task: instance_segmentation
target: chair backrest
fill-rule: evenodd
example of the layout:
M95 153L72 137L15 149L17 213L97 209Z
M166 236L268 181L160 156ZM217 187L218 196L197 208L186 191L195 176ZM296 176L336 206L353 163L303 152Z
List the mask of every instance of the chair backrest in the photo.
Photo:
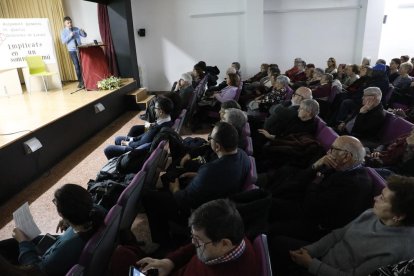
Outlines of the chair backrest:
M162 154L163 149L157 147L148 158L145 162L142 168L142 170L146 172L144 187L152 189L155 188L156 182L156 178L158 167L158 163L160 158Z
M331 128L326 126L322 128L322 129L317 135L316 137L317 139L325 150L328 151L333 143L336 139L338 136L338 134Z
M178 133L179 133L178 130L180 123L182 119L178 118L177 118L174 122L173 126L171 128Z
M41 56L26 56L26 62L28 66L29 72L31 74L35 74L45 72L47 72L45 63L43 61Z
M392 142L399 137L406 134L410 133L414 126L412 123L400 117L395 115L390 112L386 111L386 116L382 127L379 133L379 137L381 137L381 143L384 144L388 144Z
M252 138L248 136L244 138L246 138L246 147L245 151L249 156L253 156L253 145Z
M143 171L139 171L135 176L127 187L123 191L118 199L117 204L122 207L122 214L120 224L120 228L119 226L121 232L130 229L133 222L138 212L138 210L141 192L143 187L146 173Z
M321 118L317 115L315 118L315 119L317 122L317 128L316 135L317 135L321 132L324 127L326 127L326 122Z
M243 136L251 136L251 131L250 126L248 122L247 121L243 127L242 132Z
M244 187L243 185L243 190L249 190L253 184L254 185L257 181L257 172L255 159L253 156L249 156L250 164L250 170L245 182Z
M328 97L327 101L330 103L332 103L334 100L337 94L341 93L342 88L336 85L332 85L331 90L331 92Z
M386 182L385 181L373 168L368 167L366 168L368 173L368 174L371 178L374 186L373 192L373 196L379 195L386 186Z
M271 266L270 257L268 248L267 237L265 234L261 234L254 239L253 243L253 247L258 258L260 262L260 267L261 271L260 275L263 276L270 276L272 275L272 271Z
M118 235L121 216L122 211L122 207L118 205L114 205L106 216L104 222L104 226L96 233L92 236L85 246L80 257L79 264L85 268L83 275L105 275L112 254L115 247Z

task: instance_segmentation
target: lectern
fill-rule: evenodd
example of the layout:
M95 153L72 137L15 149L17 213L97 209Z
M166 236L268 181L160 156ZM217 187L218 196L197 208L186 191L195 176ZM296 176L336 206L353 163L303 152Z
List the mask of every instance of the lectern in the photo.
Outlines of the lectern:
M97 82L110 76L110 73L107 60L102 48L103 44L86 44L78 47L80 60L81 63L83 80L84 80L85 89L90 90L97 90Z

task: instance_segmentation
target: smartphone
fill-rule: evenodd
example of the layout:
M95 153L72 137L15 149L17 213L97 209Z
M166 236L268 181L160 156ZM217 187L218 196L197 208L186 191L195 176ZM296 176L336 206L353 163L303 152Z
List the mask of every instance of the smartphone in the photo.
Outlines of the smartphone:
M129 276L145 276L145 274L144 274L138 270L139 269L133 266L130 266Z
M40 255L43 255L56 241L56 237L53 236L48 233L47 234L43 236L43 237L38 243L36 246L37 250Z

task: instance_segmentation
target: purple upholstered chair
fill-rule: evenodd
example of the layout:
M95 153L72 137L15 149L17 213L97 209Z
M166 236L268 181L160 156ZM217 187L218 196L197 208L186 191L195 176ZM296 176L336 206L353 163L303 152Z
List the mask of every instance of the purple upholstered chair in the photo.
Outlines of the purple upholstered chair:
M162 148L157 147L148 158L144 164L142 168L142 170L146 172L146 175L144 184L144 188L154 189L155 188L158 169L158 163L162 154L163 150Z
M379 137L381 137L381 143L384 144L389 144L402 135L410 133L414 126L411 122L409 122L406 120L387 111L385 120L379 134Z
M245 151L247 155L252 156L253 156L253 147L252 138L248 136L247 138L246 136L246 146Z
M331 128L326 126L321 129L321 130L317 135L316 137L317 139L326 151L328 151L335 140L338 136L338 134Z
M242 133L243 137L250 136L251 136L251 131L250 126L248 122L245 122L247 123L243 126Z
M323 119L318 116L316 116L315 119L317 122L317 130L316 134L318 135L322 130L325 126L326 128L326 123Z
M104 224L90 239L85 246L81 254L78 264L71 268L69 272L65 275L75 276L80 275L88 276L101 275L105 275L111 257L116 244L116 242L118 235L121 216L122 211L122 207L118 205L114 205L105 217Z
M179 126L178 124L178 129L176 130L179 135L181 132L182 127L184 122L184 119L186 115L187 111L187 109L183 109L179 117L180 121Z
M158 144L157 148L161 149L161 153L158 162L158 167L162 170L164 170L166 166L168 159L168 142L167 140L163 140Z
M271 264L270 259L267 241L267 237L265 234L261 234L254 239L253 243L253 247L258 257L260 264L261 271L260 275L263 276L271 276L272 274Z
M256 167L255 158L251 156L249 156L250 164L251 165L249 173L246 179L245 183L243 187L243 190L250 190L255 183L256 183L257 179L257 172Z
M141 192L143 187L146 173L143 171L139 171L135 176L130 183L121 194L116 204L122 207L122 213L119 230L121 234L125 233L130 231L131 226L138 212L139 205Z
M372 168L368 167L366 168L368 172L368 173L371 178L373 182L374 188L373 192L373 196L377 196L377 195L381 194L382 190L386 187L386 183L385 180Z

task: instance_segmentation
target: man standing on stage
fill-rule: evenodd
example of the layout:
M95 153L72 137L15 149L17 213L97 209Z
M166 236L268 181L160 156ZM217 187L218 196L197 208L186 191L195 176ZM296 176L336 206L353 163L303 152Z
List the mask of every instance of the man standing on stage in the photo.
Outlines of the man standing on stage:
M84 83L83 81L81 68L78 57L77 47L81 45L80 37L85 37L87 36L86 32L82 29L77 28L72 26L72 22L71 17L67 16L63 19L65 27L61 32L61 40L63 44L66 44L68 50L73 63L75 67L75 69L79 83L78 88L84 88Z

